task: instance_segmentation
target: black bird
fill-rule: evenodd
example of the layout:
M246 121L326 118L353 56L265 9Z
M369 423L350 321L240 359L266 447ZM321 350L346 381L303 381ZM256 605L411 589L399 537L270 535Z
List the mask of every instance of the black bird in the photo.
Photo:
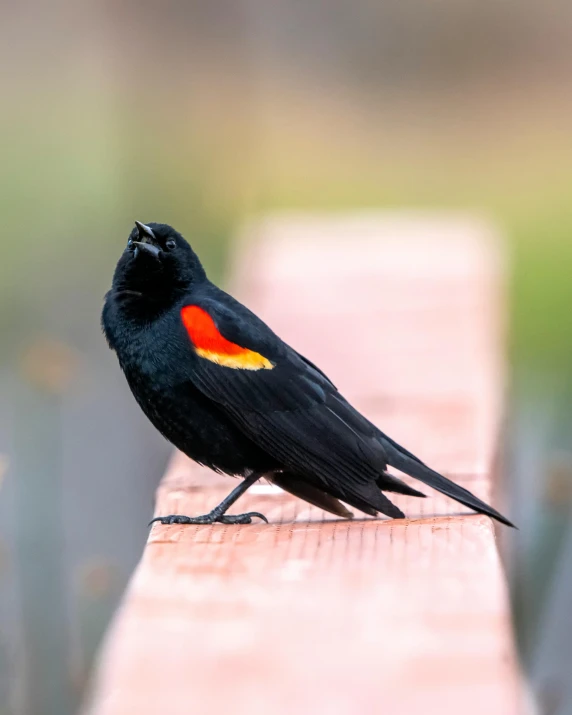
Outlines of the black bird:
M470 492L436 472L387 436L349 404L321 370L280 339L269 327L247 308L209 281L197 256L179 233L166 224L136 222L115 271L111 289L106 295L102 318L103 331L120 364L135 398L154 426L184 454L216 471L245 478L226 498L207 515L194 517L171 515L152 520L170 524L251 523L252 517L266 518L257 512L229 516L225 511L262 476L299 498L344 518L353 516L344 503L375 517L379 512L398 519L405 516L387 497L384 491L420 497L425 496L386 470L390 465L477 511L512 527L505 517Z

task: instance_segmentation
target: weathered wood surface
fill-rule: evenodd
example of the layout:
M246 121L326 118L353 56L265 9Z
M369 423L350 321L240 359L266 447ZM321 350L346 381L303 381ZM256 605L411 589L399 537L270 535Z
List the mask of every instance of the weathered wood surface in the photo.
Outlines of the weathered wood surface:
M362 712L516 715L523 713L505 580L489 518L462 514L459 505L434 492L425 500L397 496L396 501L410 518L402 521L363 518L341 522L265 484L252 488L234 510L262 510L272 523L238 527L155 526L104 648L87 711L92 715L220 713L312 713L346 715ZM237 253L233 290L283 337L324 369L343 392L388 433L431 464L486 499L493 499L491 473L499 431L503 386L503 267L489 226L463 217L368 215L346 218L281 217L256 224ZM206 512L234 486L233 481L202 470L176 455L158 491L157 514Z

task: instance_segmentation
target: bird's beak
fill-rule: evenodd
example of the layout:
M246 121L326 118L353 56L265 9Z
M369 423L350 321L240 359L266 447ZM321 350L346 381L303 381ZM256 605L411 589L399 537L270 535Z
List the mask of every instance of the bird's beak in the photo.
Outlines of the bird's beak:
M135 221L138 231L138 241L134 242L136 247L135 252L135 258L140 250L152 255L154 258L158 258L161 251L160 247L157 244L157 240L152 229L148 226L138 221Z

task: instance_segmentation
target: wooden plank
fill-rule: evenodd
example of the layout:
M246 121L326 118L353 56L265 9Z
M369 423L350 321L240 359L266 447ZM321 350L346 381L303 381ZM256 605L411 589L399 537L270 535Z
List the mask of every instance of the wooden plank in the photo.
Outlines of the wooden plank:
M255 486L240 502L240 510L261 510L272 523L238 527L155 526L101 656L87 712L96 715L150 714L168 710L170 714L219 713L230 707L235 714L388 712L394 715L416 712L515 715L522 712L505 582L489 518L462 514L459 505L434 492L426 501L399 496L395 501L411 518L403 521L363 518L342 522L265 484ZM491 499L491 475L502 404L502 265L490 227L467 217L376 214L351 217L280 216L250 227L238 257L233 289L284 338L326 370L340 389L395 439L484 498ZM234 482L194 466L177 454L158 492L157 513L204 513L229 491Z

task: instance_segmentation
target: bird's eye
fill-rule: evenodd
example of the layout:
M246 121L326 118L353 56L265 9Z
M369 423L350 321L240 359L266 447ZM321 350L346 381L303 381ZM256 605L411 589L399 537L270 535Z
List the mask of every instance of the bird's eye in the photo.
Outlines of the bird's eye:
M167 241L165 245L168 250L173 250L176 246L176 242L172 239L171 239Z
M132 248L133 244L133 239L129 237L127 245L128 248Z

